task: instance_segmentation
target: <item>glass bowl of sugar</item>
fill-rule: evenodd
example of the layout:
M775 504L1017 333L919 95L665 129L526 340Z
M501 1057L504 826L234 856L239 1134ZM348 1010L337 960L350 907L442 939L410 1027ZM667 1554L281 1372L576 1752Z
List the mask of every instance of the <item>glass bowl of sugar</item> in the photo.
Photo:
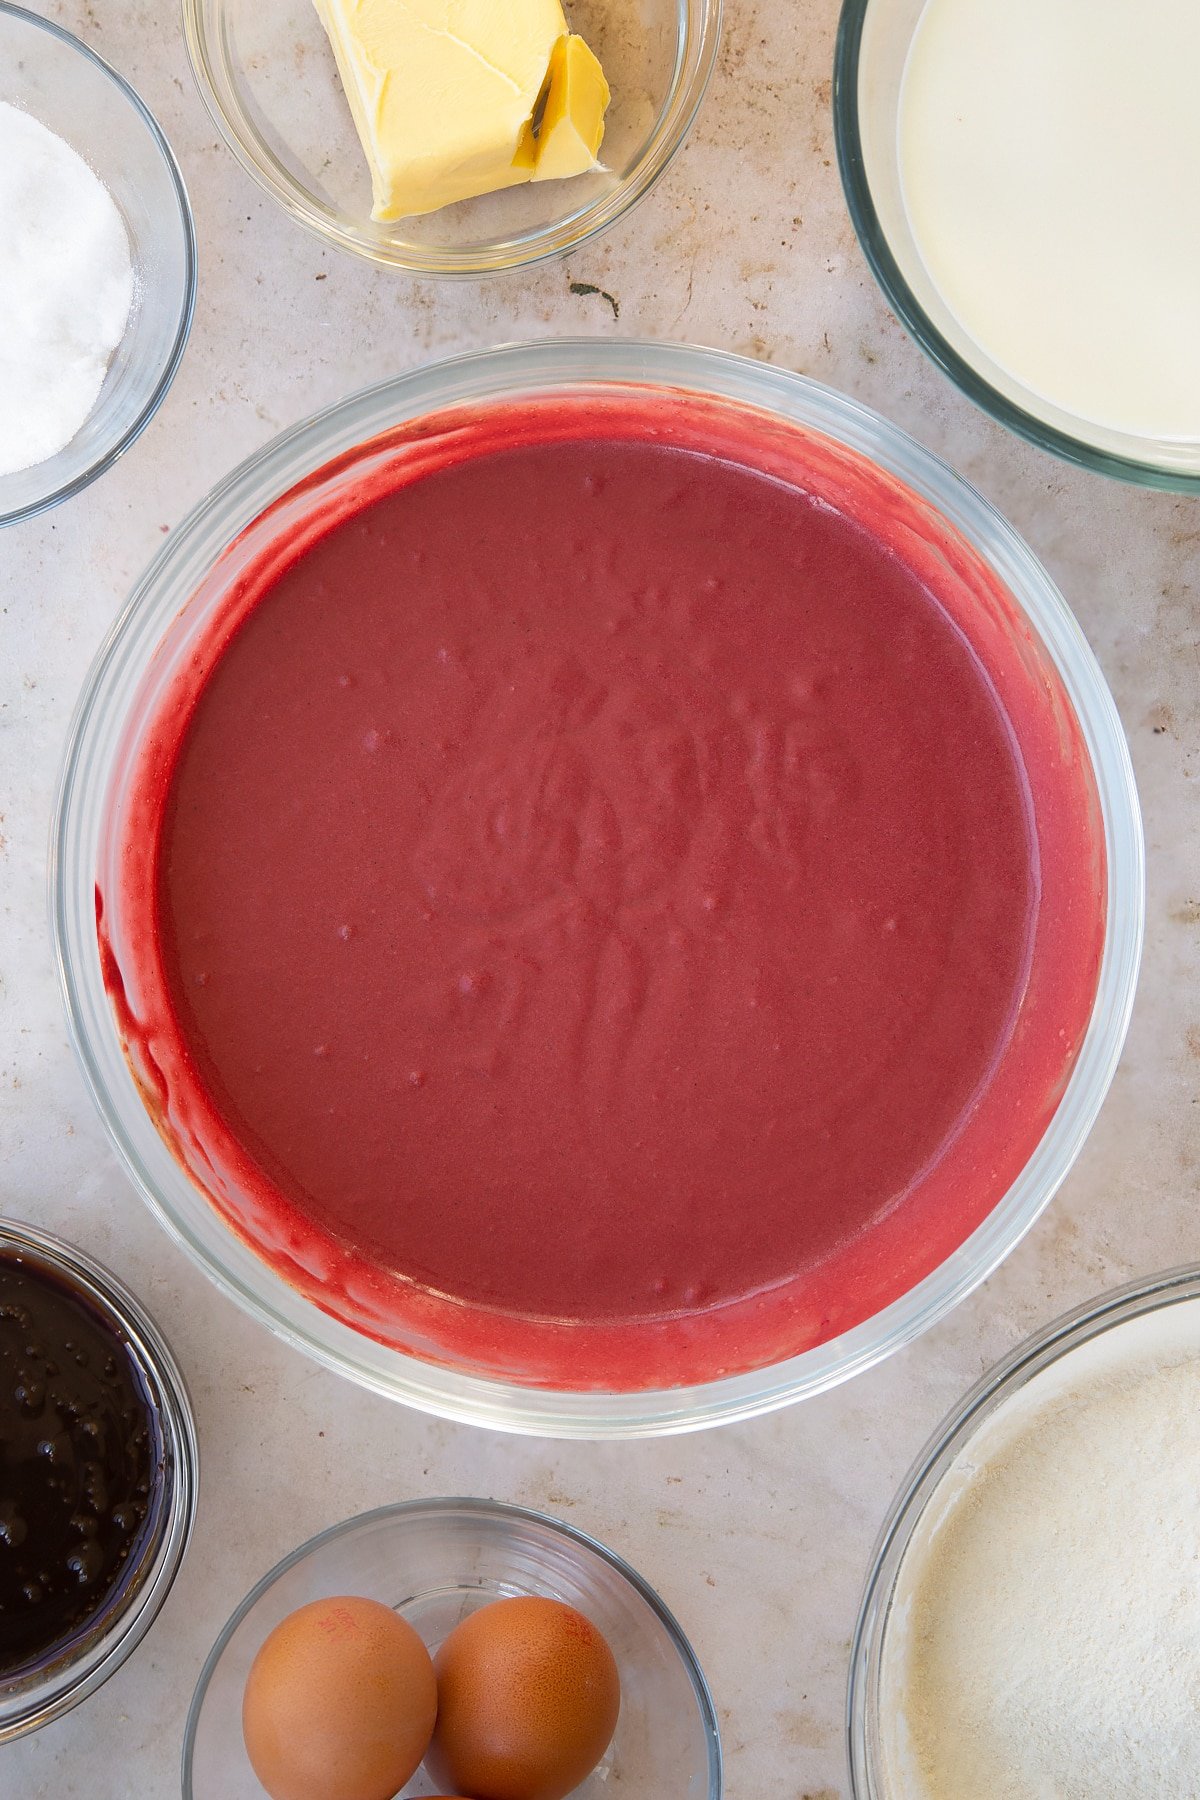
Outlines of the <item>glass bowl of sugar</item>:
M1200 1791L1200 1743L1194 1706L1200 1686L1200 1567L1196 1545L1196 1496L1200 1483L1200 1269L1192 1266L1112 1291L1075 1309L1014 1350L961 1401L922 1453L896 1499L875 1552L852 1650L848 1708L853 1800L963 1800L963 1796L1052 1794L1067 1800L1189 1800Z
M1200 57L1200 10L1193 0L1117 0L1102 6L1066 0L842 0L832 104L845 195L862 248L892 310L938 367L983 410L1025 439L1078 465L1143 486L1200 493L1200 193L1195 177L1200 138L1194 74Z
M152 418L176 372L190 329L196 282L195 237L187 194L173 154L159 126L124 79L78 39L51 22L0 0L0 525L24 520L75 494L114 463Z

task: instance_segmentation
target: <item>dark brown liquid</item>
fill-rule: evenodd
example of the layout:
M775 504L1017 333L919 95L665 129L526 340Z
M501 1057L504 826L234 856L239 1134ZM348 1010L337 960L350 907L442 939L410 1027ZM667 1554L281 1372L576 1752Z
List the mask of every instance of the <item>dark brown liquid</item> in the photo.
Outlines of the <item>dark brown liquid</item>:
M70 1643L117 1595L135 1565L161 1463L161 1437L155 1408L137 1360L115 1326L82 1294L34 1259L0 1250L0 1678L33 1668Z

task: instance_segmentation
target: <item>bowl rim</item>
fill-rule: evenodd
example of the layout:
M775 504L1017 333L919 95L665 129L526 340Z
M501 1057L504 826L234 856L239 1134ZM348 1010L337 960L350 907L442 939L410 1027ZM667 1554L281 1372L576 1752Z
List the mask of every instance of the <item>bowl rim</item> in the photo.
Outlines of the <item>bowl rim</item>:
M1173 470L1160 464L1100 448L1084 438L1051 425L1008 398L986 380L934 324L913 291L891 249L872 196L862 143L859 85L862 34L869 11L879 0L843 0L835 41L832 104L836 153L845 197L858 242L884 298L910 336L938 369L987 415L1029 443L1083 469L1140 486L1167 492L1200 493L1200 471Z
M213 45L206 21L210 5L222 10L227 0L181 0L185 41L194 81L209 115L229 150L252 180L302 228L343 252L420 278L479 279L528 269L578 250L638 206L669 167L688 138L714 72L721 39L724 0L676 0L686 27L679 40L668 105L631 172L605 193L556 222L507 237L496 237L463 250L450 246L428 246L386 238L368 239L313 204L303 187L283 169L246 116L227 73L222 47Z
M851 1644L845 1718L845 1731L852 1800L889 1800L873 1779L873 1749L879 1681L888 1616L898 1574L926 1507L975 1432L1020 1390L1074 1350L1110 1330L1167 1307L1200 1299L1200 1264L1191 1264L1135 1279L1078 1303L1021 1341L985 1372L941 1419L897 1489L873 1548Z
M443 1496L387 1503L338 1522L314 1535L282 1558L255 1583L224 1623L206 1658L191 1697L181 1751L182 1800L193 1800L192 1769L196 1734L203 1705L214 1672L233 1635L261 1599L280 1578L328 1544L356 1530L384 1522L457 1513L492 1519L536 1524L567 1540L572 1546L600 1559L640 1596L664 1628L691 1683L706 1738L709 1778L707 1800L721 1800L723 1793L723 1757L717 1711L707 1679L683 1628L653 1587L624 1557L587 1532L550 1514L516 1504L469 1496Z
M38 29L81 54L109 79L142 121L161 156L177 201L184 242L184 273L182 299L175 334L165 360L151 390L137 414L117 440L69 480L46 495L7 512L0 510L0 527L23 522L71 498L112 467L135 442L153 418L175 378L189 338L196 304L198 256L195 226L190 200L178 161L158 121L129 81L82 39L54 21L34 13L10 0L0 0L0 13Z
M1093 1124L1117 1065L1132 1009L1144 929L1144 854L1140 812L1129 752L1114 702L1086 639L1050 577L1002 515L941 460L868 408L806 377L727 352L649 341L579 338L545 340L459 354L357 392L281 434L220 481L160 547L101 646L80 695L66 749L53 821L48 871L56 964L72 1045L110 1139L141 1194L167 1231L224 1291L277 1334L358 1383L441 1416L521 1433L574 1438L666 1435L765 1413L833 1386L881 1360L940 1318L992 1273L1039 1216L1065 1177ZM1099 985L1085 1039L1060 1103L1024 1172L963 1244L917 1285L852 1330L783 1362L690 1387L622 1393L526 1388L409 1358L332 1321L253 1258L240 1273L233 1235L220 1227L219 1258L157 1186L133 1137L145 1131L161 1147L120 1054L112 1060L116 1029L98 975L91 866L80 868L80 837L103 795L81 799L81 785L97 786L94 744L129 661L150 652L130 642L157 599L162 616L149 651L183 600L163 597L172 567L190 554L204 564L278 493L344 449L401 418L418 416L464 400L514 397L596 382L688 389L775 411L847 444L909 484L967 537L1005 582L1058 669L1078 718L1099 790L1107 853L1108 915Z
M161 1398L160 1419L164 1442L170 1453L171 1483L158 1540L146 1546L149 1559L145 1585L115 1617L110 1628L76 1659L51 1672L8 1716L0 1683L0 1747L59 1718L95 1692L132 1654L157 1618L173 1586L191 1540L198 1502L199 1448L192 1402L183 1373L166 1339L143 1305L108 1267L86 1251L50 1232L7 1216L0 1219L0 1249L27 1250L34 1261L61 1271L82 1287L100 1310L114 1317L158 1383Z

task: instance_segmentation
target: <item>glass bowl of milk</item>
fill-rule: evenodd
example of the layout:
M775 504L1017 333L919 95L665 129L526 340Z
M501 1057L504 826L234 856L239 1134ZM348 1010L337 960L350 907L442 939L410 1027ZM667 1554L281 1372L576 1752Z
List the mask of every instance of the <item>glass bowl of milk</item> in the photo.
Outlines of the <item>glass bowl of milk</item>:
M0 526L30 517L75 494L114 463L146 427L171 385L187 342L196 290L196 251L190 205L177 163L160 128L131 86L84 43L48 20L0 0L0 392Z
M1200 490L1200 195L1195 179L1200 139L1194 72L1200 61L1200 8L1184 0L844 0L837 49L834 106L841 174L859 240L893 310L939 367L980 406L1019 435L1080 465L1144 485L1187 491Z

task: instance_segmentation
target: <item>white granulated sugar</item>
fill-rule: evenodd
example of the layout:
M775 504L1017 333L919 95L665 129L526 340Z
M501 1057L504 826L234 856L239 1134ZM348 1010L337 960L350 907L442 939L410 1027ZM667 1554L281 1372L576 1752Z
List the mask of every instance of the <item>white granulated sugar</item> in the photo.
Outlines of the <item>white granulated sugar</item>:
M993 1418L961 1455L928 1506L901 1570L885 1652L882 1721L891 1800L1197 1800L1200 1795L1200 1306L1188 1302L1111 1330L1037 1379Z
M0 101L0 477L53 457L76 435L96 403L110 359L125 330L133 298L133 273L127 233L112 197L83 159L63 140L21 109Z

